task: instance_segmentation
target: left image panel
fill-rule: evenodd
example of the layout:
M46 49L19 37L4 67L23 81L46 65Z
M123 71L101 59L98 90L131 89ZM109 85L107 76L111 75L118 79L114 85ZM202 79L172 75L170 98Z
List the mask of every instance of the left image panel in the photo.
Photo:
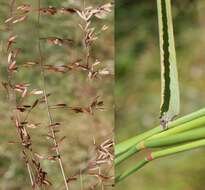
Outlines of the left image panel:
M1 0L0 5L0 117L1 124L0 135L0 186L2 190L54 189L77 190L94 189L92 190L112 189L114 175L113 158L114 160L113 145L114 115L114 97L113 93L114 85L114 6L109 0L80 0L76 1L32 0Z

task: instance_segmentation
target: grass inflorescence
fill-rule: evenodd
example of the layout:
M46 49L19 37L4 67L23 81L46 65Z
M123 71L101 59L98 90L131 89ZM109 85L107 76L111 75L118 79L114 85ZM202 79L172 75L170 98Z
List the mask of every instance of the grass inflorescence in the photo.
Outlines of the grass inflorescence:
M107 131L102 136L102 130L99 130L99 135L94 131L89 131L92 137L84 160L77 164L74 172L67 169L71 164L65 158L65 151L73 150L71 146L63 146L66 138L68 144L73 144L72 134L66 133L65 127L70 127L71 120L77 120L78 115L81 115L87 123L94 126L100 123L99 116L95 117L99 111L105 111L104 97L106 94L101 95L99 91L98 83L102 84L104 77L112 81L112 73L97 57L95 48L95 43L97 43L100 36L105 33L109 27L101 24L112 11L113 4L111 3L90 6L88 2L83 1L76 6L71 7L67 6L60 7L61 3L53 3L57 6L47 6L47 2L41 1L23 3L17 0L11 0L8 4L9 13L5 21L5 35L8 34L6 44L3 48L4 56L7 57L7 79L2 82L9 101L11 119L17 132L18 140L9 141L9 145L14 144L20 147L22 160L24 161L32 189L47 189L51 187L58 189L63 188L67 190L73 189L96 188L102 189L106 186L110 186L113 181L112 170L113 172L113 139L106 135ZM80 86L75 80L74 84L76 97L75 104L61 98L61 92L54 93L55 86L48 85L55 80L60 78L59 75L69 76L83 81ZM78 39L74 37L68 37L66 32L62 31L62 36L54 35L50 36L48 30L44 33L44 29L49 23L44 24L45 18L51 17L55 20L59 15L63 15L67 22L72 24L68 30L73 30ZM28 40L22 29L29 24L31 17L34 23L32 27L36 36L30 36ZM32 47L34 57L29 57L29 53L22 41L25 37L29 44L30 41L36 43ZM50 64L47 52L49 48L56 48L53 52L57 58L56 63L54 61ZM67 112L65 117L71 117L65 122L59 120L60 116L62 110ZM56 163L59 173L51 175L53 165L51 166L52 162ZM36 76L35 81L27 82L30 80L24 76L31 77L33 71ZM79 146L86 147L79 139L75 139ZM95 136L96 134L103 137L100 143ZM55 88L65 93L63 87L57 87ZM35 141L38 137L41 143ZM83 93L77 91L84 89ZM44 146L46 140L47 150ZM85 133L84 139L88 138ZM36 145L42 146L43 143L43 148ZM49 164L49 168L45 166ZM58 83L63 82L59 80Z

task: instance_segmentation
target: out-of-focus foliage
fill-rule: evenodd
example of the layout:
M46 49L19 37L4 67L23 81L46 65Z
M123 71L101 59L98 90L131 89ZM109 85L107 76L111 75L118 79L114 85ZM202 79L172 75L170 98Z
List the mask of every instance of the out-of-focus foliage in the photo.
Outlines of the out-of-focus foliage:
M100 80L89 81L87 76L84 72L78 71L63 74L59 73L46 72L47 91L52 94L49 98L51 104L62 103L66 103L70 106L87 106L98 94L104 102L105 111L98 111L94 116L90 116L81 114L76 114L65 109L55 110L52 113L56 122L62 122L62 130L58 136L66 136L66 138L61 146L62 156L65 165L66 175L72 176L79 172L79 170L86 167L88 161L94 157L94 150L93 137L95 137L96 145L100 144L104 141L112 137L114 119L113 108L113 76L104 77ZM0 91L0 121L1 125L0 132L0 189L5 190L15 190L19 189L24 190L30 189L30 184L26 168L21 158L21 146L8 144L8 141L18 141L15 128L10 120L10 110L5 91L1 84ZM40 35L42 38L55 36L61 38L70 38L74 40L76 45L71 47L67 46L54 46L43 43L42 47L44 63L54 65L68 64L83 56L82 33L78 25L81 21L76 13L73 15L68 13L51 16L41 15ZM37 45L38 39L37 11L29 15L27 21L14 25L12 30L19 36L15 47L20 47L22 50L18 60L17 65L27 61L37 61L39 57ZM109 26L109 29L101 34L91 51L95 58L102 62L102 66L107 68L112 71L113 69L113 56L114 52L113 41L113 12L104 20L98 20L94 21L94 25L98 28L105 24ZM34 148L37 153L47 156L51 153L50 148L53 144L44 137L47 132L48 120L45 106L41 106L29 116L31 122L41 122L41 129L29 129L31 134ZM6 45L9 34L5 29L4 21L9 17L9 1L5 0L0 0L0 80L3 81L7 80L7 69ZM42 84L39 66L31 68L21 69L15 75L15 82L31 83L31 88L41 88ZM55 185L50 189L59 189L63 187L63 183L60 171L57 163L46 160L42 162L43 166L48 173L48 177ZM55 7L68 7L83 8L83 1L67 0L60 1L52 0L42 1L42 7L54 6ZM95 6L103 4L109 1L90 0L86 2L86 6ZM28 1L16 0L17 6L27 2L37 9L37 1L31 0ZM71 189L80 189L80 181L75 182L71 182ZM87 185L87 178L83 181L85 189ZM91 181L96 181L95 176Z
M116 113L116 130L115 134L117 142L119 142L138 134L159 124L160 86L160 71L159 48L158 35L157 12L156 1L145 1L119 0L116 4L115 38L116 40L116 82L115 91ZM204 101L205 91L204 79L205 73L205 58L204 54L205 42L204 31L205 33L205 2L200 0L183 0L179 1L172 1L173 7L173 11L174 27L179 74L181 97L181 116L201 108L205 106L205 99ZM125 189L133 190L137 189L144 190L148 190L152 189L157 190L204 190L204 177L205 168L203 164L204 153L204 149L200 149L160 160L154 162L144 168L136 174L130 177L118 185L117 189ZM125 162L117 172L124 170L138 161L133 157L127 163Z

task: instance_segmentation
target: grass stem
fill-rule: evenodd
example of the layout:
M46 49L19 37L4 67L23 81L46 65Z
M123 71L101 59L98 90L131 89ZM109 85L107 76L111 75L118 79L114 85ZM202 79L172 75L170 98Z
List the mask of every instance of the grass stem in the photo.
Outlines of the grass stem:
M38 49L40 57L40 65L41 73L43 84L43 92L47 109L48 116L49 120L49 124L52 125L53 121L53 119L50 111L49 104L47 96L46 83L45 78L45 74L43 62L43 57L41 49L40 35L40 31L38 31L39 35L38 44ZM62 159L60 153L59 147L57 142L55 133L52 127L49 127L50 131L53 138L53 142L55 147L56 153L58 157L58 161L63 178L66 189L67 190L69 190L68 184L66 178L65 171L63 165ZM40 11L38 11L38 30L40 27ZM38 0L38 10L40 10L41 6L41 0Z
M115 156L117 157L123 153L129 150L129 149L143 140L144 140L150 137L159 133L163 132L161 125L156 127L148 131L141 134L128 139L120 143L115 146ZM171 128L175 128L176 126L181 125L187 122L191 121L200 117L205 116L205 108L204 108L184 116L174 121L169 123L168 126L169 130Z
M115 182L117 183L123 180L129 176L136 172L144 166L149 162L153 160L175 154L186 151L198 148L205 146L205 139L200 139L202 140L196 140L198 141L191 142L176 146L170 148L166 148L158 151L155 151L151 153L141 161L132 168L126 171L120 175L116 177Z

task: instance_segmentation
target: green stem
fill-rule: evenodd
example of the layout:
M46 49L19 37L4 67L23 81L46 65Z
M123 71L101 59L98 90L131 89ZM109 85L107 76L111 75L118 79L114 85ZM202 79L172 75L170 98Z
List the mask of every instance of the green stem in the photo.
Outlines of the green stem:
M190 141L198 140L204 138L205 138L205 128L198 128L200 129L196 129L181 133L167 137L163 137L156 139L149 139L144 142L144 147L149 148L158 148L164 146L168 146L180 143L182 143ZM140 148L139 146L138 150Z
M116 167L118 165L126 159L127 159L139 151L139 149L135 146L134 146L131 148L123 154L119 155L121 156L116 157L114 161Z
M146 140L150 140L155 139L155 144L158 140L159 139L163 137L166 137L186 131L196 128L203 127L201 126L205 125L205 116L198 118L188 122L182 124L178 126L162 132L147 138L146 139L139 142L123 154L120 155L116 157L115 162L116 165L118 165L123 161L126 159L127 159L142 149L146 147L145 144ZM143 147L142 145L143 143Z
M154 138L148 138L147 140L143 141L137 145L133 147L123 154L115 159L115 166L119 165L121 162L133 155L139 151L145 148L159 148L165 146L170 146L175 144L182 143L190 141L198 140L204 138L205 138L205 128L201 128L197 129L189 130L189 131L177 134L166 137Z
M115 183L117 183L121 181L127 177L134 173L147 164L149 161L145 158L146 159L141 160L137 165L130 170L127 171L120 175L115 178Z
M131 147L148 138L163 131L161 127L162 126L158 126L140 135L138 135L122 142L116 145L115 148L115 153L116 157L120 155L130 149ZM205 108L204 108L197 111L182 117L168 124L168 128L173 128L177 126L195 119L205 115Z
M162 129L159 125L158 127L155 127L155 128L141 134L124 141L118 144L116 144L115 149L115 156L117 157L121 155L127 151L133 146L137 144L143 140L149 137L162 131Z
M144 166L149 162L153 160L167 156L176 154L182 152L198 148L205 146L205 139L201 139L203 140L199 140L192 142L177 146L169 148L164 149L159 151L155 151L153 152L141 161L135 166L131 169L127 171L126 171L122 174L117 177L116 178L116 183L120 182L121 181L127 177L131 175L140 169Z
M172 155L177 153L182 152L193 149L198 148L204 146L205 146L205 139L201 139L203 140L199 140L192 142L177 146L169 148L162 150L156 151L151 154L151 157L154 159L156 159L167 156Z
M198 118L193 120L186 123L184 123L176 127L163 132L158 134L154 135L148 139L159 139L157 138L165 137L176 134L186 131L196 128L201 127L205 125L205 116Z

